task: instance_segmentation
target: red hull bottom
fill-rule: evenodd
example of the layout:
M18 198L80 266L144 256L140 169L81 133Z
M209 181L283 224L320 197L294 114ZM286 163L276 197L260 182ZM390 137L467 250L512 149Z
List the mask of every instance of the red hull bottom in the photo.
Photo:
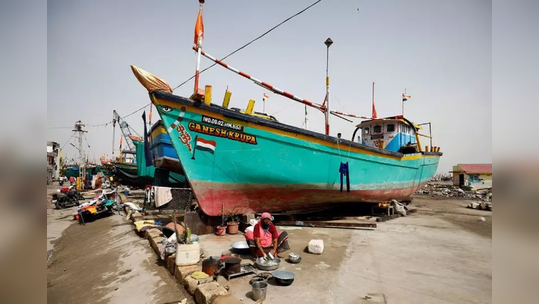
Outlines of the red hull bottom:
M349 192L330 189L310 188L297 185L292 186L272 185L241 185L213 183L208 182L192 181L192 185L198 202L203 212L210 216L220 216L224 208L224 214L241 214L258 212L293 211L318 209L337 203L384 202L394 199L400 201L409 201L419 186L390 189L370 190L357 190Z

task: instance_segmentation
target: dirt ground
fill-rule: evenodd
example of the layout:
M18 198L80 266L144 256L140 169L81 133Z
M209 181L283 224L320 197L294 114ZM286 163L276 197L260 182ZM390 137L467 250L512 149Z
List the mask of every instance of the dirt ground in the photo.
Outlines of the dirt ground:
M157 303L178 302L185 298L189 299L188 303L192 303L191 298L163 266L146 239L139 237L135 232L131 222L116 214L84 225L73 224L70 220L70 213L72 218L72 210L56 210L48 209L48 251L47 274L47 303L81 304L92 303ZM55 240L60 234L61 238Z
M264 303L310 303L336 304L359 303L364 304L385 303L490 303L492 299L491 249L492 245L492 212L464 208L471 201L451 199L442 199L421 195L416 197L411 205L417 212L378 224L377 229L349 229L294 227L277 227L289 233L291 250L283 254L280 269L292 270L296 277L293 285L286 287L278 286L271 280ZM190 297L161 264L147 241L135 234L132 224L116 214L83 226L72 223L70 219L71 210L47 210L48 238L47 295L49 303L163 303L179 301L186 297L193 303ZM231 249L231 243L244 239L242 233L221 237L210 235L200 236L201 247L206 256L218 255ZM245 303L254 303L249 282L251 275L230 280L230 292ZM323 239L325 247L323 255L314 255L304 252L310 239ZM290 252L300 253L302 260L300 264L290 264L284 260ZM243 255L244 263L252 263L250 255Z
M473 201L468 200L450 199L432 198L428 196L415 196L412 206L420 211L420 214L425 215L435 216L443 219L461 227L466 230L480 235L485 237L492 238L492 212L465 208L469 204ZM480 221L480 217L485 218L485 221Z

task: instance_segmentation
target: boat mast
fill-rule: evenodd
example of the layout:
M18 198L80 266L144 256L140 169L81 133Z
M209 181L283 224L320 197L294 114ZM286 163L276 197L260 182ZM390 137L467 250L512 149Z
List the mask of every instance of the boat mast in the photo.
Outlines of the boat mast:
M377 113L375 107L375 82L373 82L372 85L372 115L372 119L376 119L377 117Z
M195 75L194 94L198 94L199 83L200 67L200 63L202 48L202 42L204 31L203 24L202 15L204 0L199 0L199 11L196 22L195 29L195 43L197 48L197 52L196 71Z
M404 116L404 101L406 100L405 95L406 97L406 87L403 95L402 104L402 116Z
M114 159L114 153L115 137L115 132L116 118L114 112L113 113L113 118L112 123L113 127L112 142L112 154L111 159Z
M329 120L330 108L329 103L330 97L329 93L330 88L329 71L329 48L333 43L334 42L330 39L332 38L327 38L325 42L324 42L327 47L326 70L326 96L324 113L325 115L325 135L329 135Z
M403 94L402 95L402 115L404 118L404 102L408 100L408 98L412 98L411 97L410 95L406 95L406 87L405 90Z

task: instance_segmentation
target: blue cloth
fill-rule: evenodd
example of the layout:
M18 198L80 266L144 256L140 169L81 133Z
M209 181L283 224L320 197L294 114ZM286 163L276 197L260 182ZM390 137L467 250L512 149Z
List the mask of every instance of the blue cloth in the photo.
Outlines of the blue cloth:
M348 162L345 163L341 162L339 171L340 175L340 191L343 192L343 177L346 177L347 191L348 192L350 192L350 186L349 173L349 169Z

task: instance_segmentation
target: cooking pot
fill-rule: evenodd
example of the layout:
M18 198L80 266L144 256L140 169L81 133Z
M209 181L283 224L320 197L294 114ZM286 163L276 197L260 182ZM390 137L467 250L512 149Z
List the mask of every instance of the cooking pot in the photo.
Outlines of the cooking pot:
M225 267L225 271L226 271L231 274L239 273L241 270L241 260L240 258L232 257L228 257L223 260Z
M207 274L211 276L213 276L216 271L218 270L219 266L219 262L220 260L218 256L210 256L209 258L205 259L202 263L202 271Z
M276 283L283 286L287 286L291 285L295 278L295 276L293 272L284 270L277 270L272 273L274 279Z

